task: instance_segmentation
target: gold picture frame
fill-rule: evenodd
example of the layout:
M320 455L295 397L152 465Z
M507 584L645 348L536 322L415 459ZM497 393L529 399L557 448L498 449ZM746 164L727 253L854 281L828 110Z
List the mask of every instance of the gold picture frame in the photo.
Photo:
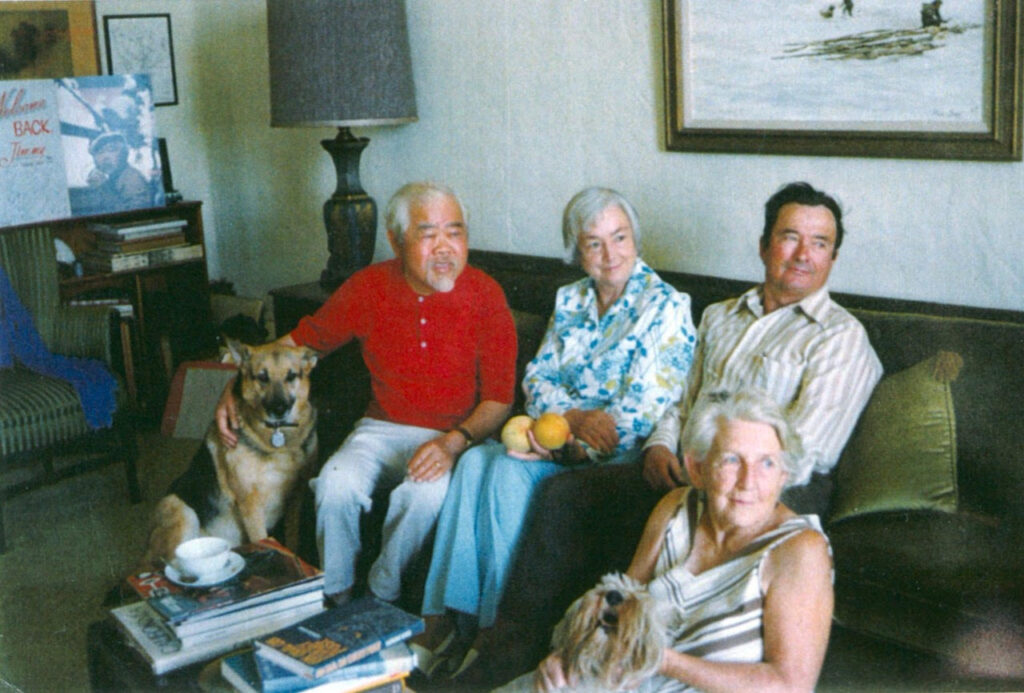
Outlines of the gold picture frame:
M925 4L911 3L850 3L826 0L820 3L716 3L712 0L663 0L663 19L666 147L670 151L1004 161L1022 160L1021 117L1022 61L1022 0L969 0L956 6L963 15L943 18L938 26L926 26ZM950 95L950 81L960 89Z
M0 80L58 78L73 76L99 75L99 60L94 9L92 0L20 0L16 1L0 1Z

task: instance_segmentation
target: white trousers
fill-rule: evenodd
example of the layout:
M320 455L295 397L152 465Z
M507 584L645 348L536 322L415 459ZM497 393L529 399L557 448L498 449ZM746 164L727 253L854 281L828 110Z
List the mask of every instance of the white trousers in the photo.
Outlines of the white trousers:
M330 595L350 589L355 581L355 564L360 552L360 516L371 509L372 495L378 488L390 489L389 504L383 529L381 553L371 567L368 580L370 589L378 598L393 601L400 596L402 572L425 546L433 530L451 478L450 472L433 482L416 482L407 478L407 461L421 444L440 435L439 431L364 417L357 422L353 431L324 465L319 476L310 482L316 498L318 547L325 576L325 593Z

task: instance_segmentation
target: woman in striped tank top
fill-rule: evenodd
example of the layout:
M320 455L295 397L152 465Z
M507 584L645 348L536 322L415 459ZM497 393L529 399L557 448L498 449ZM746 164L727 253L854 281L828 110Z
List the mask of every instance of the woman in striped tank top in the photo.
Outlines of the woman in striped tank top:
M831 550L817 515L797 515L778 500L801 451L781 408L764 393L749 391L734 394L715 393L700 400L683 433L684 461L693 486L672 490L653 511L628 572L659 600L671 605L670 648L664 652L659 672L641 687L642 691L812 690L820 672L827 645L833 607ZM534 681L538 689L553 690L576 683L553 655L540 666Z

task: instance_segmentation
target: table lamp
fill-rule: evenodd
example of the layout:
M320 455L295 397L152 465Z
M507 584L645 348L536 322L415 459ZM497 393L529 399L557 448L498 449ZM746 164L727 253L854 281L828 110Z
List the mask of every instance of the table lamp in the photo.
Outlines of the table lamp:
M320 141L332 158L337 174L337 188L323 206L329 253L327 266L321 274L320 283L326 289L334 289L347 275L373 261L378 210L373 199L362 189L359 177L359 159L370 139L352 135L351 127L389 125L415 121L417 117L404 5L403 0L267 0L267 14L270 77L271 127L338 127L337 137Z

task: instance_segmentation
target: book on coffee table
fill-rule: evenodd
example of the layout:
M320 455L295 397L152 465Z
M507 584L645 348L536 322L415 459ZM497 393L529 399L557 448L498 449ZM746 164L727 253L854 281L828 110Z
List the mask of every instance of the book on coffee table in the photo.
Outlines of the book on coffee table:
M341 681L335 681L329 677L322 679L309 679L297 676L296 685L289 687L268 687L265 681L261 680L250 651L225 657L220 663L220 673L222 678L240 693L401 693L406 690L404 683L410 672L376 675Z
M381 650L402 642L424 630L424 620L391 604L372 597L364 597L329 610L254 641L255 655L308 678L318 678L359 661Z
M310 602L322 599L323 575L320 570L306 562L271 537L255 543L243 545L233 550L244 559L245 564L237 576L221 584L208 587L192 587L176 584L162 572L141 573L128 577L128 583L137 594L142 597L175 629L183 624L208 619L218 619L236 611L252 608L301 594L306 595Z
M240 691L254 693L295 693L299 691L315 691L329 683L331 693L347 690L361 690L369 685L401 678L410 674L416 663L415 655L405 643L400 643L346 667L342 667L318 679L311 679L281 667L249 651L231 655L221 660L221 672L225 679Z

